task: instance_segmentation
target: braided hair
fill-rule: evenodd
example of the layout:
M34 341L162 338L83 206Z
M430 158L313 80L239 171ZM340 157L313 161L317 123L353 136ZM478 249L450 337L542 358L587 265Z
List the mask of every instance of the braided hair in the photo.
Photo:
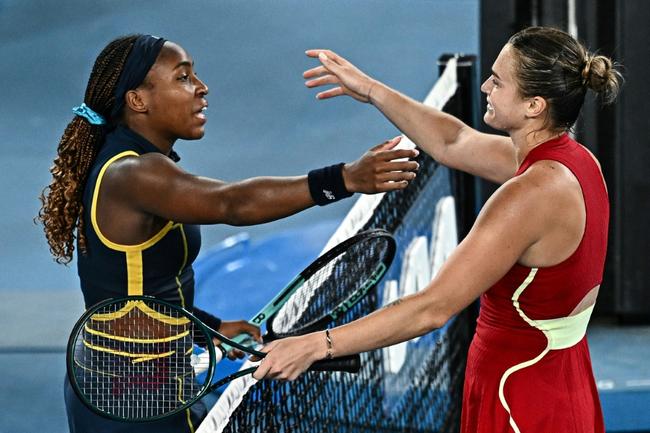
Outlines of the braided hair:
M89 169L106 137L107 129L106 125L92 125L84 117L76 116L67 126L59 143L54 164L51 168L52 180L49 186L45 187L40 196L42 205L36 218L43 224L50 251L56 262L66 264L72 260L74 249L74 241L77 237L80 252L86 254L82 197ZM132 35L115 39L104 48L97 58L90 75L85 94L84 101L90 108L103 117L113 126L117 119L111 119L110 114L115 101L115 88L128 56L138 35Z

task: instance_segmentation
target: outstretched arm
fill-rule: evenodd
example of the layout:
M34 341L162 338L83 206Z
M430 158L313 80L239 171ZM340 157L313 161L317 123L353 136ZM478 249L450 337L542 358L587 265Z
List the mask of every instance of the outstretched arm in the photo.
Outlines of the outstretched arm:
M334 357L357 353L388 346L422 335L445 324L450 318L468 305L501 278L557 221L553 215L559 213L560 202L551 188L539 187L539 179L522 179L518 177L508 182L493 195L483 208L473 228L448 259L436 276L421 292L405 297L386 307L351 323L331 329L332 353ZM328 348L323 331L301 336L270 342L264 349L267 354L254 376L258 378L294 379L316 360L325 358ZM540 201L546 204L540 209Z
M130 208L165 219L183 223L249 225L272 221L298 212L315 204L310 192L306 176L284 177L259 177L231 183L189 174L161 154L152 153L137 157L126 157L115 162L108 168L102 190L105 182L110 185L103 196L113 203L120 203L122 208ZM356 161L344 165L342 172L345 187L350 192L377 193L405 188L414 177L418 166L416 162L399 159L416 157L417 151L410 149L393 149L400 141L399 137L372 148Z
M482 133L470 127L455 117L416 101L402 94L365 74L344 58L329 50L309 50L305 53L310 57L318 58L322 64L303 73L307 87L316 87L328 85L336 86L317 94L317 99L327 99L338 96L347 95L358 101L373 104L399 129L421 148L439 162L450 167L470 173L498 183L503 183L514 175L517 168L514 148L509 137Z

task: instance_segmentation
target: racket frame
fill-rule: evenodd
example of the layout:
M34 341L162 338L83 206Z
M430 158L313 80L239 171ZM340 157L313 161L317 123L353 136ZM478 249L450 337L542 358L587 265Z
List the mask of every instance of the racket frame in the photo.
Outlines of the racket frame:
M316 325L324 326L337 318L339 314L344 313L355 305L369 291L379 283L394 259L396 248L396 243L391 233L383 229L376 228L363 231L345 240L331 248L316 259L295 277L248 322L259 327L269 320L273 319L277 313L298 289L312 276L333 259L344 253L350 246L374 237L384 237L389 241L388 253L380 265L381 273L371 281L365 284L343 301L332 311L327 316L305 326L302 330L307 333L313 330L319 330ZM233 337L234 341L245 344L251 342L250 336L246 333ZM274 339L274 333L265 336L264 341L270 341ZM225 350L231 350L227 345L223 345ZM296 335L301 332L297 330Z

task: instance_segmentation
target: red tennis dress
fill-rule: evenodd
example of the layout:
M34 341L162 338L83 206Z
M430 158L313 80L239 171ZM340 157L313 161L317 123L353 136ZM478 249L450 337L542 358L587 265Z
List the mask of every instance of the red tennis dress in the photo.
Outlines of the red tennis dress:
M481 307L475 334L469 351L463 398L461 429L462 433L600 433L605 431L601 408L593 374L585 332L592 308L575 315L569 315L589 291L601 283L606 252L609 211L607 191L597 164L585 148L565 134L538 146L529 153L515 175L523 173L535 162L541 160L557 161L571 170L581 185L586 209L586 225L582 240L574 253L559 265L543 268L531 268L517 264L481 297Z

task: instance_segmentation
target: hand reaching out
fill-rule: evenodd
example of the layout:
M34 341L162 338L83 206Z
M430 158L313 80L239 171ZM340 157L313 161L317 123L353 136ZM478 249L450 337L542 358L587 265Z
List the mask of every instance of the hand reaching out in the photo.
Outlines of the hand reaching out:
M303 72L303 77L308 80L305 84L309 88L327 85L339 85L336 87L316 94L318 99L326 99L343 95L348 95L361 102L367 103L371 101L371 93L372 89L378 82L365 74L355 66L344 58L329 50L318 49L306 50L306 55L313 58L318 58L322 65Z
M347 190L351 192L374 193L403 189L407 187L409 182L415 178L419 166L417 162L403 159L415 158L419 152L415 149L393 149L401 140L401 135L371 148L356 161L343 165L343 178Z

